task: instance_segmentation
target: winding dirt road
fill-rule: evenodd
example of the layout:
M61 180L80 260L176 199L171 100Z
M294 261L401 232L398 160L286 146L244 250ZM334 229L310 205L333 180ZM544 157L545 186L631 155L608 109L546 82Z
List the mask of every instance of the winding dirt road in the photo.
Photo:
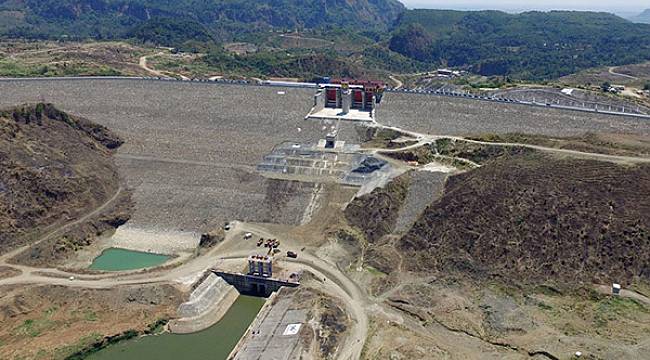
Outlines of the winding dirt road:
M615 71L616 67L614 66L608 68L608 71L610 74L618 76L623 77L634 80L638 80L638 78L637 77L626 74L619 73Z
M154 76L158 77L169 78L176 76L184 80L190 80L189 78L183 75L179 74L174 74L170 77L169 72L159 71L149 67L147 63L147 57L164 55L164 52L159 52L157 53L143 56L139 58L139 67L148 72Z
M38 244L64 232L73 226L86 222L91 218L98 215L114 202L122 193L125 190L120 186L111 197L99 206L90 212L75 220L49 230L46 234L42 235L36 242L25 245L0 256L0 264L4 264L11 267L17 267L18 265L7 264L7 261L33 246Z

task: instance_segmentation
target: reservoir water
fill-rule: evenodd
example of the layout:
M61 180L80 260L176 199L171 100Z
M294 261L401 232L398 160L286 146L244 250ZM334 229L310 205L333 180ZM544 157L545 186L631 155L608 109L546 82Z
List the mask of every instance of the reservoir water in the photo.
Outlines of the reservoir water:
M166 255L135 251L118 248L109 248L102 252L102 254L93 260L90 269L108 271L118 271L140 269L160 265L167 261L170 257Z
M180 360L225 360L256 316L266 299L256 297L240 295L232 306L218 323L207 329L198 333L181 335L165 333L160 335L142 337L112 345L88 357L89 360Z

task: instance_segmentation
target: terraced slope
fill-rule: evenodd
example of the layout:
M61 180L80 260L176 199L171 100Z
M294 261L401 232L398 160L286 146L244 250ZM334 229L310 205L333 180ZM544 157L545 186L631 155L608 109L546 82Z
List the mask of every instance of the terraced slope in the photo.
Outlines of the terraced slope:
M650 165L620 166L602 162L572 159L559 159L541 155L523 155L505 159L500 159L473 171L449 178L442 198L431 205L403 238L398 247L411 261L404 263L412 270L424 270L432 267L444 271L460 270L479 275L494 274L526 280L613 281L629 282L637 278L650 279Z

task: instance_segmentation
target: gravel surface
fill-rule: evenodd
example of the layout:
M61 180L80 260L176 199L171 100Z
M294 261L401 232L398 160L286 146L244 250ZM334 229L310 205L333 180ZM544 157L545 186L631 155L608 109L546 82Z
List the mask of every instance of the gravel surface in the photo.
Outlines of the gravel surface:
M537 107L481 101L458 98L412 94L386 93L378 112L378 123L401 127L414 131L443 135L476 135L484 133L508 133L517 132L555 136L564 136L581 135L586 132L650 134L650 121L644 119Z
M414 171L410 173L411 178L407 196L404 204L399 212L396 224L395 231L399 233L409 230L412 225L419 217L424 210L441 195L444 187L445 180L449 174L444 172L437 172L422 170L424 171Z
M135 188L136 211L128 226L137 229L171 230L187 232L203 232L232 219L263 222L298 223L309 203L314 184L298 186L280 183L261 177L255 170L255 165L278 144L287 141L310 143L323 138L334 124L304 119L312 104L313 89L303 89L131 80L41 80L0 81L0 105L4 107L21 103L42 101L51 102L66 111L86 117L110 128L126 141L117 153L117 162L130 187ZM554 110L442 97L388 93L379 110L379 122L424 132L458 135L487 132L503 133L516 131L556 135L570 135L590 131L650 133L650 122L645 120ZM342 141L354 142L359 134L350 123L341 123L339 130Z
M52 102L66 111L89 118L112 129L127 142L116 154L118 165L129 186L135 189L136 211L127 227L143 230L197 232L206 231L233 219L264 222L299 223L311 197L313 184L297 185L264 178L255 172L255 166L276 144L286 141L312 142L324 137L330 127L316 121L303 121L312 104L312 89L282 89L286 94L278 94L278 88L206 84L125 80L31 80L27 81L0 81L0 106L41 101Z

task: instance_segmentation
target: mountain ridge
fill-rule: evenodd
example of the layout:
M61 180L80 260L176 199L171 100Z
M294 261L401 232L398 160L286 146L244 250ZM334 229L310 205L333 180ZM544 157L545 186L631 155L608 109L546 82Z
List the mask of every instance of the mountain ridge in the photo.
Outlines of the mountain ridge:
M218 37L226 39L237 33L273 29L286 29L340 27L360 29L387 29L405 8L398 0L262 0L253 2L242 0L181 0L177 1L163 0L156 1L142 0L0 0L0 33L13 37L40 38L117 38L126 36L132 29L146 21L156 18L189 19L200 23Z

